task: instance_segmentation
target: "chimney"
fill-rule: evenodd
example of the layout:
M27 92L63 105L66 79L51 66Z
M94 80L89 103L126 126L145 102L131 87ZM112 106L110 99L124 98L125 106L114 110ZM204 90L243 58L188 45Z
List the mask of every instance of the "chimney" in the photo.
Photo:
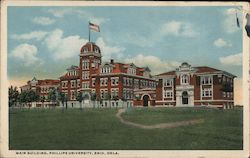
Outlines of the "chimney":
M114 64L114 59L111 59L110 62L110 64Z

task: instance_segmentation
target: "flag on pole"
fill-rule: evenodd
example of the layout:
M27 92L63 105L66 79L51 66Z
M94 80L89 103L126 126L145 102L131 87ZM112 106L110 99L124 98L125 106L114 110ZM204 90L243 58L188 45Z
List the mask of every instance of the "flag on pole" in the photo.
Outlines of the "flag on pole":
M89 28L97 32L100 32L99 25L94 24L89 22Z

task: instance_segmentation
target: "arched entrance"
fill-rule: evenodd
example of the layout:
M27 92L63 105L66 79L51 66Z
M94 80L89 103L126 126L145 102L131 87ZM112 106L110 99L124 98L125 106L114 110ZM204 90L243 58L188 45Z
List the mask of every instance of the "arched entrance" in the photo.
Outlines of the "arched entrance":
M143 106L147 107L148 106L149 96L148 95L144 95L143 98Z
M184 91L182 94L182 104L188 104L188 95L187 91Z

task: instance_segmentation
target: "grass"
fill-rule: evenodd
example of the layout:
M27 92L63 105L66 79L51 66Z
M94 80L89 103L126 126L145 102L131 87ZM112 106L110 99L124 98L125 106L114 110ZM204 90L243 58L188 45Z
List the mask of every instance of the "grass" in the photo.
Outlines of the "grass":
M63 150L67 149L76 150L88 150L92 149L99 150L103 149L107 150L112 149L127 149L131 150L142 149L187 150L213 150L222 149L243 150L243 132L242 109L223 110L199 108L132 108L122 115L127 120L148 125L158 123L179 121L184 120L198 118L204 118L204 123L195 125L185 126L169 129L158 129L146 130L133 127L122 124L115 116L117 109L85 109L81 111L78 109L69 109L63 113L58 109L47 109L43 111L35 109L18 110L14 112L10 112L10 149L21 150Z

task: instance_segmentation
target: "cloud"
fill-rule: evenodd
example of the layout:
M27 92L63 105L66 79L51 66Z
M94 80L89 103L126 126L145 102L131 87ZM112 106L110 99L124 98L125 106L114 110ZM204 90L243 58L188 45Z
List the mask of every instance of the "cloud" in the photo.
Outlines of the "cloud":
M110 46L106 43L102 37L99 37L96 41L96 43L100 48L102 52L102 57L104 61L107 61L115 56L119 58L123 57L121 56L122 52L126 49L121 47L115 46Z
M233 45L231 43L226 41L221 38L219 38L215 40L213 44L215 45L213 46L220 47L230 47Z
M161 27L161 32L165 35L179 36L186 37L194 37L198 35L198 31L197 33L193 28L193 26L189 23L184 22L180 21L176 21L175 20L171 21L167 23L163 24L162 29Z
M50 33L45 40L46 45L48 49L51 53L53 53L52 55L55 60L62 59L62 60L65 59L71 58L77 56L80 52L80 50L81 46L87 42L87 40L82 38L78 35L63 37L63 31L59 29L56 29Z
M138 54L137 56L129 58L124 59L125 62L128 63L133 63L138 66L142 67L146 67L146 66L150 67L151 71L153 74L157 74L162 73L167 71L172 70L181 65L181 63L174 61L169 61L163 60L155 56L150 55L146 56L145 56L142 54Z
M223 13L224 17L224 21L223 19L222 24L223 30L227 33L233 33L240 30L239 26L238 28L237 26L236 19L236 15L235 17L236 11L238 15L238 18L242 16L240 15L239 14L235 8L228 8L230 9L226 9Z
M235 54L219 58L221 64L225 65L229 65L240 66L242 65L242 53L237 53L239 54Z
M55 21L55 20L48 17L36 17L32 19L32 22L36 24L45 25L50 25L56 22Z
M47 10L47 12L52 14L53 16L58 18L62 18L67 15L79 16L78 17L78 18L88 21L90 21L94 23L99 25L105 22L110 20L108 19L94 16L92 13L85 11L77 9L68 8L66 9L51 9Z
M62 18L63 17L67 14L69 14L73 13L73 9L72 8L68 8L66 9L48 9L47 12L52 14L54 16L58 18Z
M40 63L41 65L42 61L37 57L37 51L38 53L37 47L35 45L31 45L26 43L18 45L10 54L10 57L15 57L13 58L19 59L23 61L25 66L29 66L33 64L37 64Z
M38 41L42 40L48 33L49 32L41 31L31 31L33 32L17 35L19 34L15 34L11 35L12 40L13 39L20 40L29 40L34 39Z

